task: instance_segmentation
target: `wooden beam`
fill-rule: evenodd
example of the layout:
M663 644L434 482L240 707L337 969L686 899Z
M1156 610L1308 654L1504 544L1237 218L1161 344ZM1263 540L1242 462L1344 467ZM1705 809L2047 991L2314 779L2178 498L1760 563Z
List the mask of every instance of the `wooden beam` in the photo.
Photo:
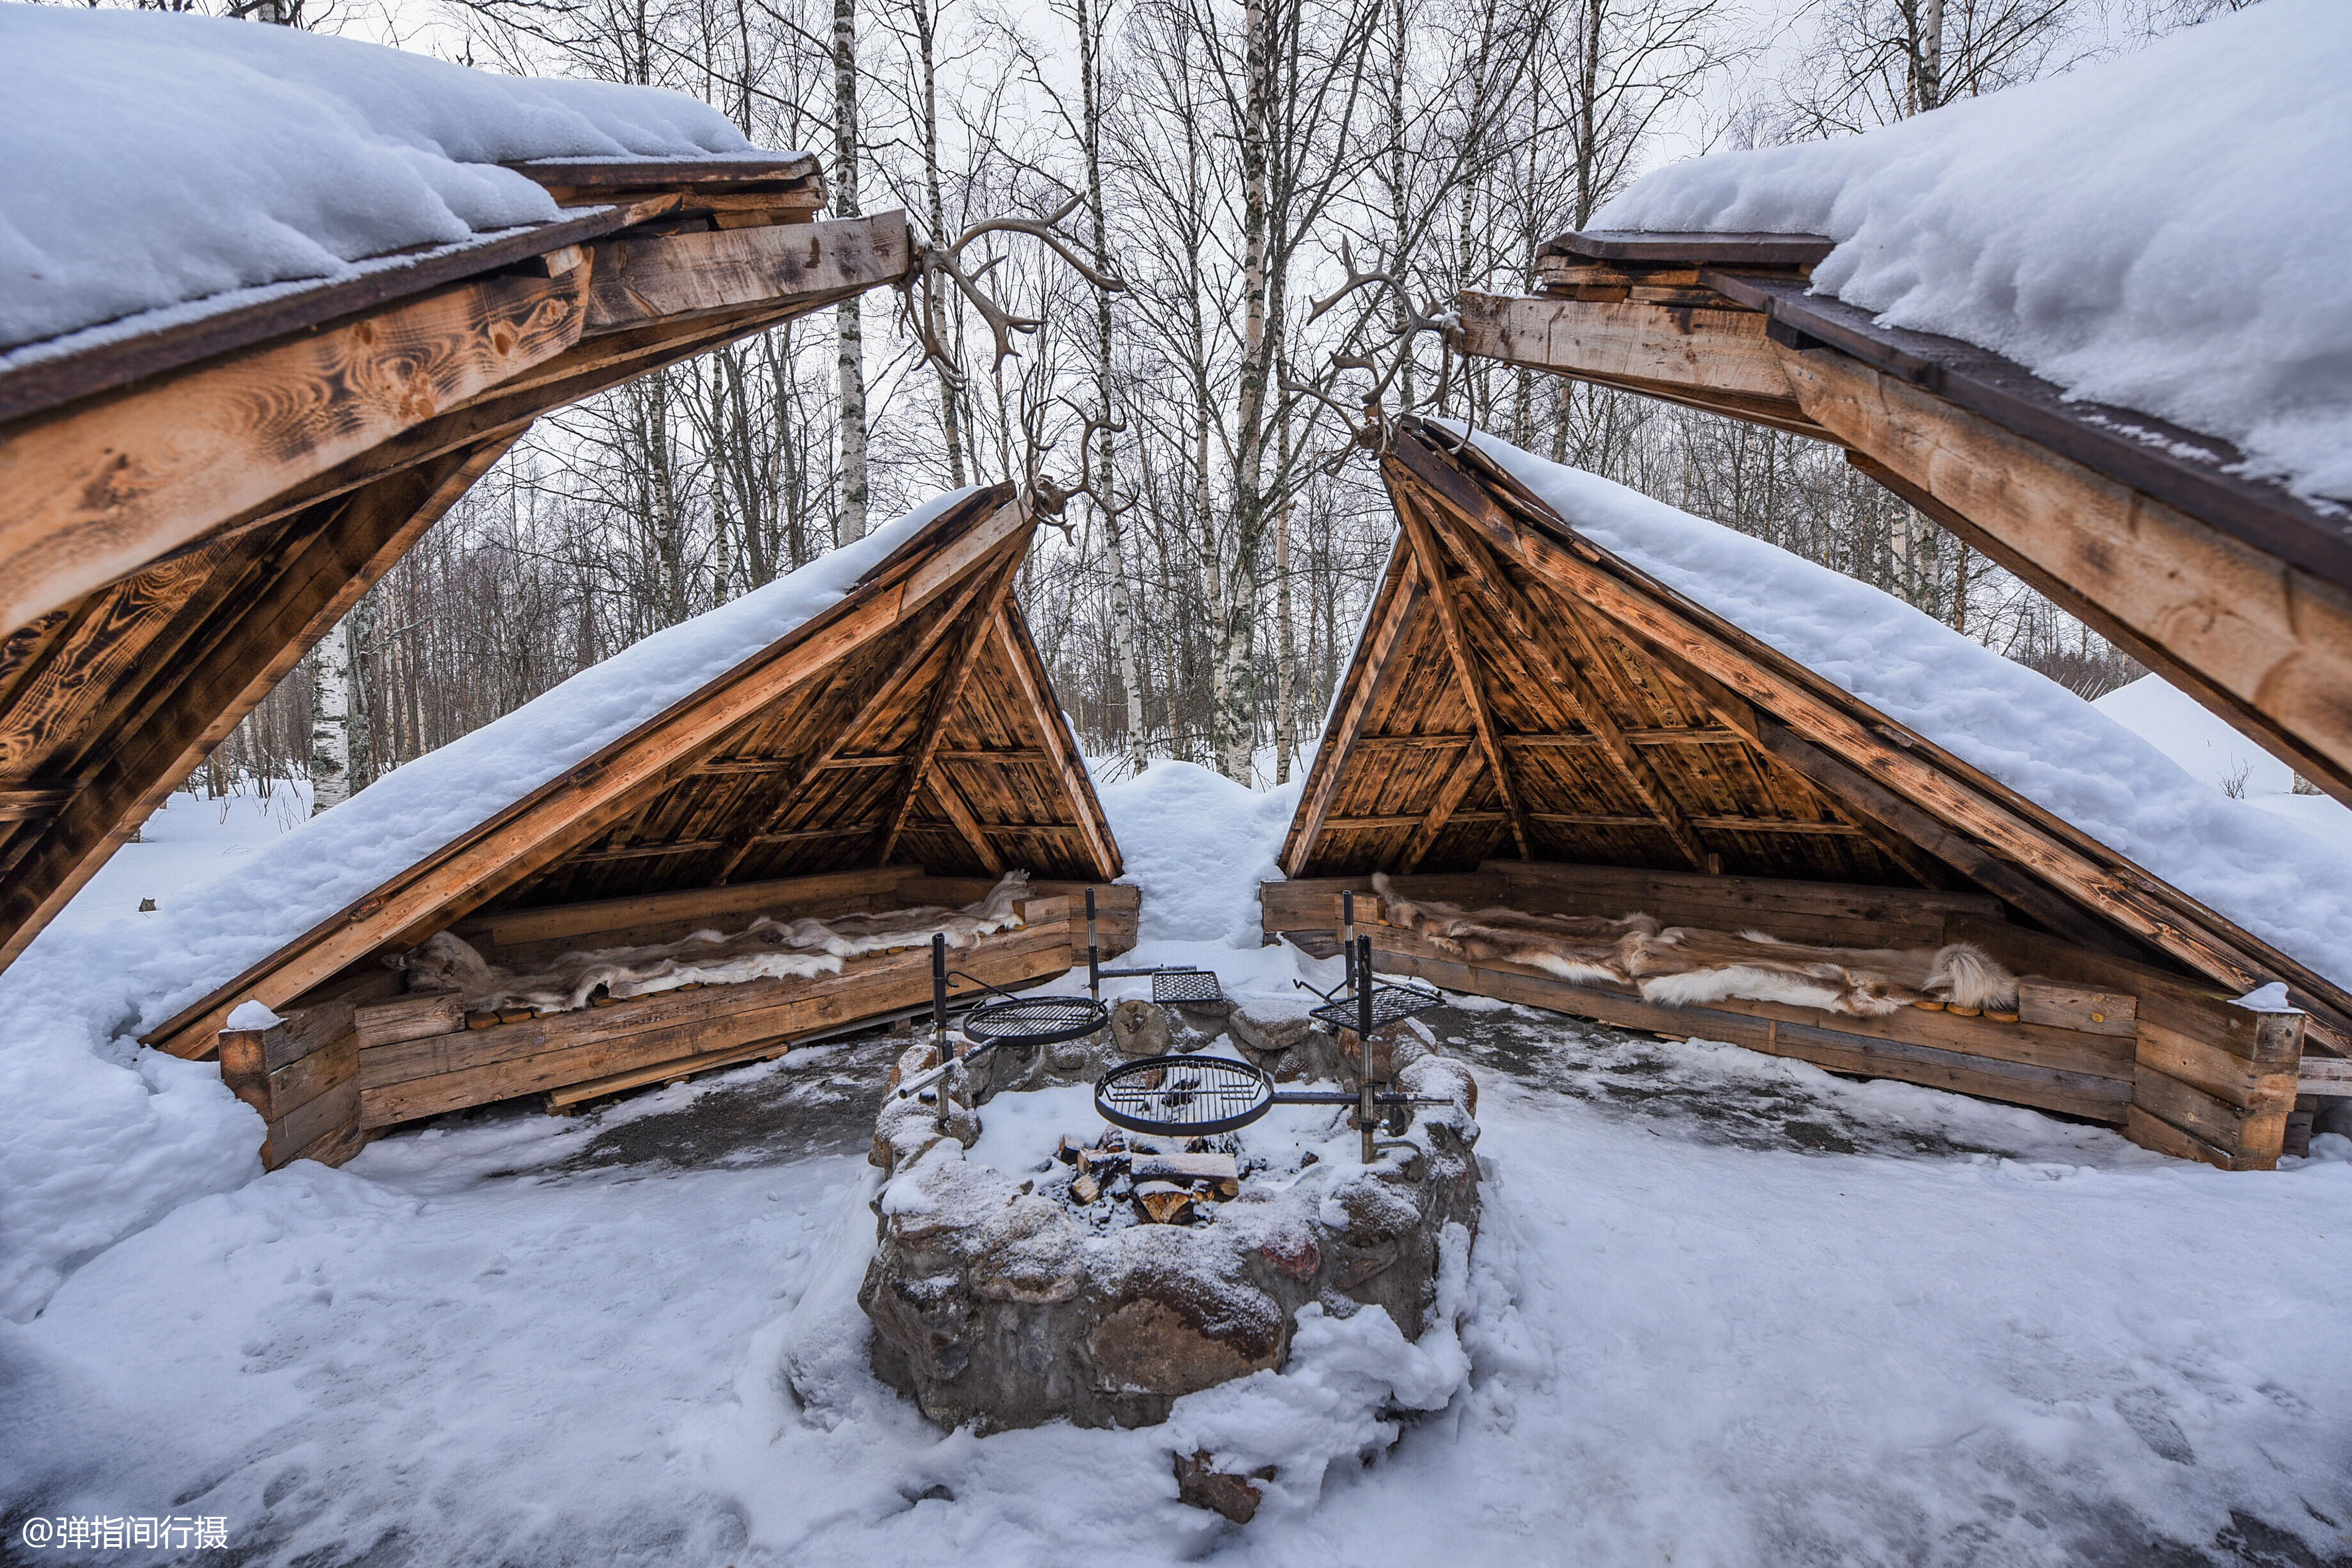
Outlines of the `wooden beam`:
M838 761L840 752L860 737L880 714L901 699L905 689L992 579L992 571L984 565L974 570L954 597L879 678L866 680L865 695L846 721L834 729L831 739L801 767L793 784L781 790L752 832L732 842L719 841L730 852L712 879L717 885L728 884L748 856L763 844L780 842L773 835L776 825L814 777ZM696 772L721 771L705 763ZM772 773L788 763L760 770ZM836 679L846 682L848 671Z
M2266 489L2219 462L2192 462L2091 420L2020 368L1954 342L1874 327L1864 312L1804 294L1801 279L1707 271L1727 310L1548 298L1513 300L1464 293L1460 342L1465 353L1641 392L1840 444L1872 459L1872 472L1969 524L1961 535L2337 798L2352 805L2352 710L2340 698L2352 685L2352 552L2343 529L2274 487Z
M1499 297L1465 290L1459 296L1459 344L1469 354L1638 390L1656 390L1729 414L1818 436L1819 427L1798 400L1766 331L1768 317L1722 300L1714 310L1555 299Z
M1480 751L1493 773L1520 859L1532 859L1531 840L1524 813L1512 784L1503 750L1499 745L1483 682L1471 652L1447 576L1445 556L1436 544L1427 522L1402 493L1395 494L1396 508L1438 617L1439 627L1478 739Z
M908 760L901 796L889 816L877 859L888 864L920 790L934 781L933 762L948 725L961 700L964 686L977 659L989 642L988 628L1011 585L1021 557L1017 554L996 571L971 615L973 623L952 652L935 689L922 724L907 753ZM971 817L950 784L940 782L932 792L961 830ZM1002 863L976 829L965 833L984 864L995 874L1002 874Z
M1042 661L1019 618L1000 610L992 629L1005 659L1023 708L1041 739L1050 764L1085 839L1097 876L1107 883L1121 874L1122 861L1108 832L1084 760L1073 746L1062 711L1045 676Z
M1280 860L1287 875L1303 875L1346 772L1348 757L1413 622L1422 591L1419 574L1412 567L1410 546L1401 534L1383 578L1381 602L1369 634L1360 640L1343 683L1344 700L1336 706L1311 766L1301 807L1286 839Z
M1558 615L1543 617L1499 569L1482 546L1447 528L1444 536L1475 589L1501 616L1524 654L1549 680L1557 700L1585 726L1612 770L1696 871L1719 872L1720 861L1696 837L1677 802L1648 761L1629 742L1598 692L1553 634L1573 637L1589 664L1598 668L1601 656L1583 630L1577 604L1564 601ZM1408 468L1398 479L1427 498L1421 504L1429 508L1437 499L1414 483ZM1436 531L1425 518L1418 520L1423 538L1432 537Z
M1002 876L1005 869L1004 862L989 839L988 833L977 820L950 778L940 773L919 775L924 785L990 875ZM894 846L906 823L903 815L893 821L885 842Z
M1467 749L1447 775L1436 797L1417 826L1395 868L1398 874L1409 874L1415 871L1473 787L1481 771L1481 757L1476 751Z
M907 275L911 253L905 214L894 211L862 217L817 223L615 238L595 246L593 284L585 328L592 336L656 321L677 321L774 301L896 282Z
M551 279L497 278L452 286L383 312L231 355L218 363L11 426L0 439L0 626L20 626L410 428L573 345L581 337L589 296L585 268Z
M1832 350L1780 348L1793 388L1825 427L1874 459L1874 477L1891 478L1973 527L1974 544L2123 645L2136 657L2341 801L2352 805L2352 594L1936 396Z

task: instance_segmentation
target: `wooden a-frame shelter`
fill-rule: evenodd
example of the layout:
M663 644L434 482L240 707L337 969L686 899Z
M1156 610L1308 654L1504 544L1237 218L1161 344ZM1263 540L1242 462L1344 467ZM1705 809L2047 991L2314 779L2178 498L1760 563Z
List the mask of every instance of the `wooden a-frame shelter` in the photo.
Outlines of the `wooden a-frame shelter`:
M220 1051L226 1077L270 1124L266 1161L346 1158L377 1128L465 1106L545 1091L562 1102L781 1052L794 1041L926 1005L931 994L928 948L852 960L838 975L714 984L495 1023L465 1015L453 992L408 993L387 960L451 929L497 965L526 965L553 953L675 941L698 929L740 930L756 918L822 917L977 900L1010 868L1034 874L1024 924L956 952L955 967L1004 987L1060 974L1085 955L1080 894L1119 875L1119 853L1012 591L1036 521L1007 485L961 498L874 566L839 601L340 910L152 1032L147 1043L189 1058ZM1099 886L1103 945L1121 952L1135 940L1137 889ZM269 1005L282 1021L266 1030L225 1029L229 1013L249 998ZM367 812L364 792L338 812Z
M156 330L95 332L14 351L0 378L0 968L11 962L110 855L379 577L542 413L908 274L910 245L903 213L821 223L825 187L813 156L790 156L510 164L545 187L564 210L559 220L373 264L356 275L213 312L172 311Z
M1811 270L1834 245L1811 234L1596 232L1562 234L1542 249L1536 296L1461 295L1456 344L1464 353L1635 392L1843 446L1854 465L2127 652L2342 802L2352 798L2352 520L2245 472L2231 444L2140 413L2077 401L2005 358L1951 338L1883 326L1866 310L1809 291Z
M1379 963L1463 989L1677 1036L1727 1040L1845 1070L1921 1082L2115 1122L2147 1146L2237 1169L2273 1163L2295 1096L2305 1037L2338 1051L2352 1036L2352 995L1986 773L1597 544L1478 449L1443 428L1409 417L1392 426L1381 469L1402 529L1334 706L1279 860L1288 879L1261 888L1267 932L1328 932L1342 889L1368 896L1376 871L1409 895L1613 919L1640 910L1673 924L1767 931L1784 941L1865 948L1970 941L2028 979L2017 1023L1909 1009L1877 1019L1742 1000L1675 1007L1504 962L1459 963L1359 896ZM2302 1013L2255 1013L2227 999L2280 979Z

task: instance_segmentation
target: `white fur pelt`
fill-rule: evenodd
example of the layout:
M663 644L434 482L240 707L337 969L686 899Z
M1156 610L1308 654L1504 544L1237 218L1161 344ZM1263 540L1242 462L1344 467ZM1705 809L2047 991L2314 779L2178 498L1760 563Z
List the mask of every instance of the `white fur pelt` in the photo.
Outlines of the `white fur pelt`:
M696 984L730 984L771 977L807 977L841 972L845 960L887 949L926 945L934 934L944 934L951 947L967 948L982 936L1023 924L1014 905L1028 895L1028 873L1015 870L1000 880L983 900L961 910L931 905L824 921L804 918L787 922L762 916L732 936L709 929L666 944L604 949L564 954L526 973L492 966L469 944L451 932L439 932L403 959L414 991L456 991L467 1010L524 1006L548 1013L583 1008L600 988L614 998L637 997Z
M2016 978L1980 949L1965 942L1937 948L1859 949L1798 945L1753 930L1737 933L1696 927L1664 928L1644 912L1611 920L1602 917L1532 915L1496 906L1470 912L1440 901L1412 900L1397 892L1385 876L1372 879L1391 921L1422 934L1441 952L1467 960L1488 958L1530 966L1574 982L1612 984L1636 989L1646 1000L1671 1005L1692 1005L1732 998L1776 1002L1859 1016L1885 1016L1920 1002L1939 1001L1957 1006L2008 1012L2016 1006Z

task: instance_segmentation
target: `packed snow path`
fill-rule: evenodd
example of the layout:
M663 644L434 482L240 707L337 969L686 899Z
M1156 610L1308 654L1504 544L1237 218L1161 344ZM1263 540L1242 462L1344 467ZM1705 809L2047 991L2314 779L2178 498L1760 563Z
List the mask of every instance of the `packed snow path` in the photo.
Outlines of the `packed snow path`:
M8 1540L26 1512L225 1515L236 1561L765 1563L1315 1562L2315 1563L2352 1560L2352 1329L2340 1308L2350 1146L2273 1176L2231 1176L2146 1155L2105 1131L1906 1086L1857 1083L1728 1047L1656 1042L1537 1014L1480 1005L1432 1016L1438 1035L1482 1072L1488 1220L1474 1263L1471 1385L1367 1466L1337 1465L1313 1506L1234 1529L1176 1502L1163 1437L1050 1427L987 1438L939 1435L877 1384L852 1418L796 1410L775 1379L786 1315L847 1289L837 1238L870 1220L865 1145L891 1040L840 1045L618 1104L578 1121L491 1110L382 1141L342 1173L304 1164L192 1205L78 1270L37 1320L0 1326Z

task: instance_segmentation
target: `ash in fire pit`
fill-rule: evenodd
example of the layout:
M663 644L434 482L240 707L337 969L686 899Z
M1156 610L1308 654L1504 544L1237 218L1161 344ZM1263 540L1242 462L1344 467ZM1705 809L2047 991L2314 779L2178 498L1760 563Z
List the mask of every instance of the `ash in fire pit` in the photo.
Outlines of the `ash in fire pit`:
M1244 1130L1206 1138L1154 1137L1108 1127L1096 1111L1090 1080L1125 1055L1106 1040L1083 1080L1058 1063L1015 1073L1010 1062L953 1095L943 1130L937 1105L886 1093L873 1157L891 1175L878 1200L879 1242L858 1298L872 1322L875 1369L940 1424L1001 1430L1066 1417L1084 1426L1160 1423L1181 1395L1284 1363L1299 1309L1315 1302L1335 1316L1383 1310L1409 1339L1418 1339L1434 1298L1442 1234L1453 1225L1475 1234L1478 1215L1474 1081L1465 1068L1399 1030L1377 1055L1396 1093L1436 1100L1398 1112L1368 1166L1347 1107L1279 1104ZM902 1056L898 1074L911 1078L936 1060L928 1043ZM1357 1085L1344 1077L1312 1086L1352 1093Z

